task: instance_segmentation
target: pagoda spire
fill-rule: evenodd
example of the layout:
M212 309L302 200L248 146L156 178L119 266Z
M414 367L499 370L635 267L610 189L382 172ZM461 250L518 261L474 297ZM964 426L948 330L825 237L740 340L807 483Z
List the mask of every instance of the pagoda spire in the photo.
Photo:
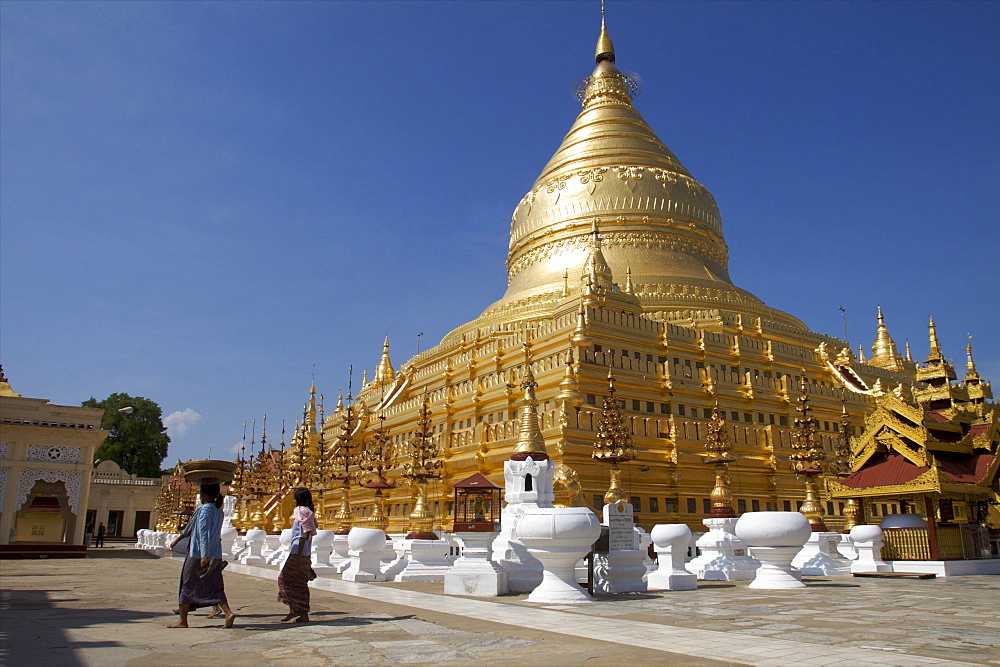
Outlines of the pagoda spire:
M315 381L313 380L310 390L310 397L308 403L308 408L306 412L306 420L308 424L306 431L311 434L316 432L316 420L317 414L316 393Z
M883 313L879 304L877 311L877 335L872 347L872 356L869 361L871 365L892 370L902 370L903 364L903 359L899 354L895 343L889 334L885 324Z
M932 316L929 318L929 338L930 350L926 363L937 362L943 361L943 355L942 355L936 331L936 326Z
M392 383L394 379L394 370L389 355L389 338L387 333L383 345L383 350L381 358L375 372L375 383L380 386Z
M531 370L530 361L525 361L526 368L522 384L523 394L520 409L518 433L511 460L524 460L529 457L535 460L547 460L549 456L544 441L540 426L535 389L538 385Z
M598 64L604 61L615 62L615 57L614 48L606 27L604 1L602 0L601 9L601 29L596 48L595 55L595 60Z
M602 250L598 221L595 217L592 223L592 246L584 265L581 279L584 284L586 294L594 294L609 290L613 283L613 276L612 271L606 260Z
M971 333L968 336L968 342L966 347L967 361L967 370L965 378L965 382L973 381L978 383L981 379L978 374L972 354Z

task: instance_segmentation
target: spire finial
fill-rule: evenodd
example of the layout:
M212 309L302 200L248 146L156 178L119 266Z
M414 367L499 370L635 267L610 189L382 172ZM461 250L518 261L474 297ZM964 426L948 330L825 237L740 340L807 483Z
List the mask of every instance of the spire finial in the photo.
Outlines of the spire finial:
M967 378L973 376L977 375L975 364L972 354L972 345L971 343L972 337L971 333L967 334L968 338L968 342L966 347L967 357Z
M615 60L615 54L613 45L606 28L604 0L602 0L601 7L601 30L595 54L595 59L598 64L606 60L614 64Z
M932 316L929 317L929 339L930 351L926 362L929 363L933 361L942 361L943 359L936 331L936 326Z
M380 386L393 383L394 377L394 372L389 355L389 338L386 332L383 346L383 350L381 358L375 372L375 382Z

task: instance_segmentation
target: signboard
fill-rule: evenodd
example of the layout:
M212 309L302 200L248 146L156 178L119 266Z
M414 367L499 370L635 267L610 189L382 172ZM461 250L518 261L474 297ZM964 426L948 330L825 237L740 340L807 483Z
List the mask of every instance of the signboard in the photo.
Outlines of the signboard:
M603 511L605 522L609 530L608 543L609 551L615 551L632 550L636 548L636 539L634 530L633 509L631 503L617 502L605 506Z

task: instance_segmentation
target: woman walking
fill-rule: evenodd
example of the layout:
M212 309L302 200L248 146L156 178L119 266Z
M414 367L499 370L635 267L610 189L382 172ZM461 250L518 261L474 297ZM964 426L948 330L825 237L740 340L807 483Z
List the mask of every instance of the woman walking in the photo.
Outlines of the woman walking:
M200 607L218 605L225 614L224 628L231 628L236 618L230 607L225 593L222 572L225 562L221 560L221 530L223 519L223 497L218 483L201 484L200 490L201 504L191 519L190 544L181 573L178 611L180 618L168 628L188 628L187 613Z
M293 514L292 540L290 546L290 554L284 564L278 578L278 601L289 606L290 611L281 621L286 622L309 622L310 595L308 586L311 570L311 540L318 530L310 490L300 487L294 494L295 507Z

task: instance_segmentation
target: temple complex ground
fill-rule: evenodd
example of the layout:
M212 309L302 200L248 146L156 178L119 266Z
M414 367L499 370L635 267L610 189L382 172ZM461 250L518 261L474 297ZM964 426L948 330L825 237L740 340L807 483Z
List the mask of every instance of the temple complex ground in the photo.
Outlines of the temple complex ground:
M746 588L746 582L700 582L698 591L603 596L594 604L560 607L527 604L523 595L484 599L443 596L441 584L357 584L324 577L314 582L312 624L290 625L278 623L286 609L276 601L275 568L230 565L226 573L227 593L238 618L235 630L222 630L220 620L206 620L203 610L194 613L188 630L169 630L181 561L115 547L85 560L0 561L0 665L184 665L212 663L259 665L490 663L509 661L529 665L614 664L867 664L1000 664L1000 577L979 576L913 580L806 578L808 588L797 591L759 591Z

